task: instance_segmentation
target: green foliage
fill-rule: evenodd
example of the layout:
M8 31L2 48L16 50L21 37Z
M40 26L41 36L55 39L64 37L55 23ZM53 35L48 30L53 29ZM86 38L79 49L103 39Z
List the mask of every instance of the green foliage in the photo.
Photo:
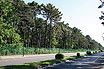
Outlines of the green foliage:
M75 56L70 56L72 57L68 57L67 60L72 60L76 58Z
M1 7L0 5L0 44L5 45L5 44L18 43L20 40L21 39L19 34L17 33L17 29L15 28L13 24L15 23L13 22L17 22L16 17L14 14L15 14L15 9L12 5L12 0L1 0L0 3ZM13 43L12 41L13 39Z
M47 62L43 62L39 65L43 67L50 65L49 64L51 63Z
M80 57L80 53L77 53L77 57Z
M1 37L0 42L1 40L0 44L7 44L16 43L20 42L20 38L21 39L19 34L17 32L16 34L16 29L11 26L10 24L2 23L0 29L1 27L0 34L1 34L0 37Z
M17 45L12 46L6 45L8 46L0 46L0 52L1 50L0 55L17 55L22 54L22 47L20 46L15 46Z
M58 48L56 47L58 43L56 37L55 39L55 35L54 35L51 41L52 43L52 48Z
M64 58L64 55L59 53L55 55L55 59L59 59L60 60Z
M34 1L30 3L26 4L25 4L23 0L0 0L0 45L2 45L1 48L2 49L1 52L2 54L0 55L7 55L22 54L23 50L23 44L29 46L27 47L25 46L24 48L25 54L38 54L43 53L41 54L48 53L66 52L69 52L74 49L87 49L96 50L101 49L103 48L101 44L92 39L89 35L84 36L81 32L81 30L77 28L76 27L72 28L67 24L63 22L61 22L62 14L59 10L59 9L54 6L54 5L49 3L45 5L46 4L40 4L40 5L36 2ZM17 45L19 44L22 43L22 45L21 46ZM10 50L9 48L10 46ZM11 50L12 49L14 50Z
M10 66L0 67L0 69L32 69L36 68L29 65L14 65Z
M92 55L91 51L87 51L86 54L88 55Z
M20 43L18 44L11 44L13 45L9 44L11 45L0 46L0 54L1 56L8 55L23 55L23 48L24 48L24 53L25 55L34 54L44 54L55 53L59 53L60 50L60 53L66 53L70 52L68 53L73 52L82 52L87 50L80 50L70 49L66 49L52 48L38 48L28 47L23 47L23 45L24 44Z
M96 50L95 53L98 53Z
M104 52L103 50L100 50L100 52Z

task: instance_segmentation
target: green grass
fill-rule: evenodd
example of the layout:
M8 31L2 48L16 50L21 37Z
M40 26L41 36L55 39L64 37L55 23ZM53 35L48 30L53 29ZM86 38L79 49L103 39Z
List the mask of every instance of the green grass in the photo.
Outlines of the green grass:
M55 48L37 48L29 47L25 47L24 49L24 53L25 55L34 54L44 54L57 53L65 53L78 52L85 52L88 50L82 49L69 49ZM21 46L0 46L0 56L11 55L22 55L23 53L23 47Z
M14 65L10 66L0 67L0 69L31 69L35 68L29 65Z

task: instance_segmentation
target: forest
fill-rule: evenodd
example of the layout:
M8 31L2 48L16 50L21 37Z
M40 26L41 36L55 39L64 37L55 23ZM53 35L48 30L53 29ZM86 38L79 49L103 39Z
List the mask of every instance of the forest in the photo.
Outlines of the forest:
M90 35L83 35L80 29L79 29L75 27L70 27L69 23L65 23L65 22L61 20L63 15L59 9L54 6L54 5L50 3L46 4L38 4L38 3L34 1L26 4L23 0L0 0L0 50L4 51L1 53L3 54L4 52L4 55L10 52L10 50L10 49L14 49L11 52L12 52L16 49L14 48L18 48L17 52L23 47L24 47L26 51L26 48L32 48L30 49L36 48L34 49L42 48L46 49L47 48L66 49L79 49L94 50L98 50L102 48L103 46L95 40L90 37Z

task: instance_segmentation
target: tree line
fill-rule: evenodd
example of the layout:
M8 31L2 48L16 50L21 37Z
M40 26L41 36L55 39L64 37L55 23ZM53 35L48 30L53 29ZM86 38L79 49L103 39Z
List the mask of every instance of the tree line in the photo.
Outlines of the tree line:
M65 23L65 22L61 20L63 15L59 9L54 6L54 5L50 3L46 4L39 4L36 2L35 1L25 4L23 0L0 0L0 45L4 46L7 45L14 45L19 43L23 43L25 47L29 47L40 48L62 48L81 49L92 49L90 50L101 49L102 47L102 45L90 37L90 35L86 35L86 36L82 34L81 30L75 27L71 28L68 23Z

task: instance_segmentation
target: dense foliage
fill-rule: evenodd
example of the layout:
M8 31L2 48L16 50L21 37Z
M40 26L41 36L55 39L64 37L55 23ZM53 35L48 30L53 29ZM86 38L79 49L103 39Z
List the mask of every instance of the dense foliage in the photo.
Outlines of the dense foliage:
M87 51L86 53L87 55L91 55L92 54L91 51Z
M45 5L46 4L38 4L38 3L34 1L30 3L26 4L25 4L23 0L0 0L0 43L1 47L7 46L12 46L17 47L19 43L23 45L19 46L20 47L25 46L25 48L29 47L33 48L51 48L72 49L86 49L97 50L102 48L102 45L96 41L92 39L89 35L84 36L81 31L80 29L76 28L77 27L72 28L67 24L69 23L65 23L61 21L62 15L62 14L59 10L59 9L54 6L55 5L49 3ZM8 48L10 47L6 47Z
M55 55L55 59L59 59L60 60L64 58L64 55L59 53Z

